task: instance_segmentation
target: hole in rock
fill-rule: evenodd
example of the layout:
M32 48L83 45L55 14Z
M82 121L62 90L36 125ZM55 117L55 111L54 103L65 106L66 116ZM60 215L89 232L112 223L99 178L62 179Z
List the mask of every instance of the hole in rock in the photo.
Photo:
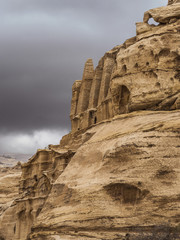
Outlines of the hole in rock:
M156 82L155 86L160 87L160 83L158 82Z
M140 189L133 185L124 183L112 183L106 186L105 187L106 192L116 201L120 201L121 203L128 204L133 204L138 203L141 199L145 197L148 192L149 191L143 191L143 193Z
M159 52L159 56L162 57L167 57L170 53L170 49L166 48L163 49Z
M123 65L122 70L123 73L126 73L127 72L127 68L126 65Z
M152 69L150 72L149 70L149 75L148 73L149 77L154 78L156 78L157 80L158 76Z
M95 117L94 120L94 124L98 123L97 122L97 117Z
M90 111L89 114L89 118L88 122L89 120L88 125L91 126L92 124L96 124L97 122L97 118L94 111Z
M144 45L139 45L138 47L139 49L143 49L144 47Z
M38 180L37 175L34 175L34 179L37 183Z
M178 72L178 73L174 75L175 80L176 79L179 79L180 81L180 72Z
M138 63L137 63L133 66L136 68L138 68Z
M151 17L148 22L149 25L154 25L156 26L160 23L158 23Z

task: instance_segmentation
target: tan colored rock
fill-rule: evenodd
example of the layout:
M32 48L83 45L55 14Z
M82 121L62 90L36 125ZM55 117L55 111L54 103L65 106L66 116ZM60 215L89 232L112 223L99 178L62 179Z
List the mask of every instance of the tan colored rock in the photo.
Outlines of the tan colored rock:
M53 183L62 173L67 166L71 158L74 154L74 152L70 150L57 149L53 149L53 145L51 145L49 150L38 150L36 154L30 159L28 163L22 165L22 174L20 184L20 195L18 199L16 199L16 216L17 220L16 223L17 229L15 233L15 239L25 240L31 229L33 222L35 222L37 217L40 213L44 205Z
M180 17L180 3L178 0L177 3L172 4L172 2L169 6L161 7L149 10L150 11L145 12L144 17L144 22L147 23L148 23L149 19L152 18L157 22L160 23L169 23L170 19L174 18L179 19Z
M72 89L72 93L71 108L70 118L71 120L71 127L72 131L77 130L79 127L79 117L77 111L78 104L80 91L82 82L81 80L77 80L73 85Z
M19 163L18 165L17 165L13 167L8 167L0 168L0 239L2 238L10 240L14 240L14 233L16 229L16 216L15 212L16 210L15 206L14 201L18 196L19 192L19 182L21 175L21 167Z
M137 42L126 49L122 49L118 54L116 59L117 63L116 71L113 74L111 82L111 90L115 115L122 112L123 104L127 112L142 109L155 109L170 110L174 102L169 102L169 107L164 109L161 102L172 97L180 91L179 72L179 45L180 39L179 34L175 31L179 26L179 22L175 23L167 26L159 27L157 29L143 33L137 36ZM127 104L122 100L121 91L122 86L128 92L129 90L129 99ZM170 29L173 31L168 31ZM122 104L120 105L120 100Z
M53 184L52 189L42 210L38 217L30 235L30 239L36 240L47 239L62 239L66 240L75 239L80 239L87 240L94 239L98 240L103 239L115 239L118 235L120 240L127 234L138 236L141 232L145 233L153 232L153 226L169 225L177 235L179 221L180 205L180 201L179 197L180 191L180 166L179 162L180 156L180 110L172 112L136 112L119 116L110 121L99 124L90 129L85 133L89 135L89 140L85 141L77 151L66 169L57 179Z
M180 239L180 162L180 84L179 73L180 69L179 36L179 1L170 1L168 6L146 11L143 23L137 23L137 35L104 54L94 72L92 60L88 60L85 65L82 81L76 81L73 86L71 111L72 131L67 135L63 137L59 145L49 145L48 149L39 150L27 163L22 165L22 172L19 189L19 194L10 206L4 210L0 222L0 239L7 240L113 240L138 240L147 238L156 239ZM159 22L158 26L147 24L150 17ZM8 222L12 223L6 232Z
M136 33L137 35L150 31L152 31L155 26L156 25L149 25L148 23L140 22L138 23L136 23Z
M88 107L89 109L96 108L98 104L99 95L101 83L102 76L103 72L104 62L104 58L102 58L99 62L97 67L96 67L94 76L93 80L90 94L89 105Z
M82 81L76 81L74 85L73 86L73 91L72 89L73 94L72 101L70 118L71 118L72 131L76 131L81 128L82 128L82 125L80 117L81 113L87 110L89 103L91 88L93 80L94 74L94 69L92 59L88 59L85 64Z
M108 56L108 54L106 55L104 59L104 63L102 77L100 89L99 96L98 104L100 105L105 99L107 96L110 82L113 68L115 63L115 58L114 60L113 55Z
M86 110L76 112L72 119L73 132L85 129L104 120L109 119L116 115L138 110L163 110L178 109L179 104L174 104L174 102L168 100L180 91L179 72L180 61L179 58L179 46L180 38L179 34L180 18L179 20L180 6L179 2L174 4L159 8L149 10L145 13L144 22L136 24L137 36L125 41L125 43L114 48L103 56L95 70L95 74L92 82L90 94L86 97L90 99L89 104ZM167 24L161 24L157 26L147 23L150 16L162 23L167 22ZM170 102L168 107L163 104L164 101ZM81 96L84 92L80 90Z
M82 81L81 80L77 80L73 85L72 90L72 94L71 107L71 111L70 116L73 117L77 114L77 108L79 96L81 85Z
M85 64L84 70L80 92L78 101L77 110L77 114L78 114L84 111L88 108L89 100L89 98L91 87L94 74L94 69L92 59L88 59Z

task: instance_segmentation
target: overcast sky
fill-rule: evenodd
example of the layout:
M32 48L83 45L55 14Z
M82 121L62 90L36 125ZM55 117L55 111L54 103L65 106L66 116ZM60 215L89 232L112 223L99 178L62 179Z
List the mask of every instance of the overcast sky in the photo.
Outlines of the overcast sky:
M168 0L53 0L0 0L0 114L0 154L7 153L34 153L37 148L43 148L50 143L58 144L61 137L70 130L70 123L69 119L71 95L71 88L74 81L82 78L84 63L88 58L92 58L95 66L100 58L105 52L122 43L128 38L135 36L135 22L142 21L144 12L148 9L166 5Z

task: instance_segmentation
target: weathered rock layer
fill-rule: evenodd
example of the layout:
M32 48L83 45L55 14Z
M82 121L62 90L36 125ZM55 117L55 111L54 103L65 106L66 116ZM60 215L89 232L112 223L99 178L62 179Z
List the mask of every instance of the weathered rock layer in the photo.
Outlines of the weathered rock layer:
M12 167L4 167L0 168L0 240L2 236L6 236L8 237L2 239L14 239L14 237L16 229L16 207L14 201L14 199L18 198L19 190L19 179L20 181L22 171L21 170L21 166L19 162L16 166Z
M138 236L139 232L151 233L154 226L160 226L164 224L171 226L172 230L177 233L178 229L180 208L180 185L179 181L180 175L179 171L180 165L180 123L180 110L172 112L135 112L130 114L126 114L100 124L86 131L82 139L81 147L79 148L66 169L57 179L54 183L50 193L42 211L33 227L30 235L30 239L50 239L50 235L54 239L81 239L85 240L92 239L122 239L124 235L129 234Z

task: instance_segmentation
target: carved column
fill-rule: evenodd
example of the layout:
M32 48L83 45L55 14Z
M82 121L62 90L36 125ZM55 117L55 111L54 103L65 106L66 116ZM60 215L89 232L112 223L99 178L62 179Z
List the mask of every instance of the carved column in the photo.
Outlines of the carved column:
M77 109L77 114L78 114L87 110L89 102L89 99L91 87L94 74L94 70L93 63L92 59L88 59L85 64L83 76L82 83L81 85L79 97Z
M104 101L108 93L109 85L112 72L115 61L111 56L107 56L104 61L104 64L102 77L100 91L99 96L98 105L101 104L102 101Z
M99 94L101 82L103 69L103 63L104 65L103 57L99 62L97 67L96 68L92 84L90 95L89 101L89 105L88 107L89 109L96 108L98 104Z
M71 106L71 110L70 117L72 118L76 115L77 111L77 108L79 96L81 84L82 81L80 80L76 80L73 85L72 88L72 95Z

